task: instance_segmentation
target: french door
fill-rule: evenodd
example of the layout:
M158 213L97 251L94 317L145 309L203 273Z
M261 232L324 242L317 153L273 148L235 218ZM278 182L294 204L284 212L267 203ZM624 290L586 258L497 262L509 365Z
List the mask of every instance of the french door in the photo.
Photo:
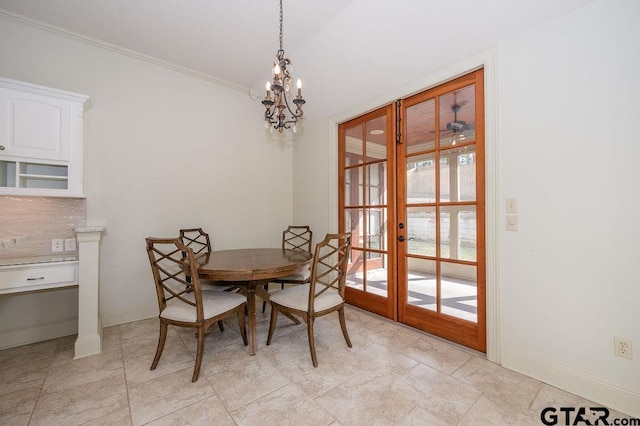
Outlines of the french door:
M484 114L483 71L479 70L442 85L402 100L339 125L339 186L340 230L353 232L353 247L349 267L346 296L349 303L484 352L486 348L485 293Z

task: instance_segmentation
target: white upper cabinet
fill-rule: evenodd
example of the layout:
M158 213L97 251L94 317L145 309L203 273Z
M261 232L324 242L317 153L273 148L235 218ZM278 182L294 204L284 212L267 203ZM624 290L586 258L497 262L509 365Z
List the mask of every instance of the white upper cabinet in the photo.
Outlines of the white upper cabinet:
M21 195L83 197L83 132L84 112L92 106L88 96L7 79L0 78L0 194Z
M26 92L8 89L1 89L0 94L0 117L3 117L0 138L0 146L5 146L2 155L37 158L49 160L69 160L69 151L71 139L71 108L75 105L67 101Z

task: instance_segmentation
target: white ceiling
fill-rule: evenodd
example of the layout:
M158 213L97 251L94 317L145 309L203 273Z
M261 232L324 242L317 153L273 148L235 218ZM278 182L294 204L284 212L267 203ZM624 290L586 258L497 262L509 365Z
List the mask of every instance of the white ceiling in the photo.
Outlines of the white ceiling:
M593 0L284 0L284 48L293 65L293 77L302 79L305 85L306 115L310 116L310 110L321 108L334 114L418 80L459 61L469 58L506 39L587 4ZM278 46L278 0L0 0L1 9L156 58L219 79L262 91Z

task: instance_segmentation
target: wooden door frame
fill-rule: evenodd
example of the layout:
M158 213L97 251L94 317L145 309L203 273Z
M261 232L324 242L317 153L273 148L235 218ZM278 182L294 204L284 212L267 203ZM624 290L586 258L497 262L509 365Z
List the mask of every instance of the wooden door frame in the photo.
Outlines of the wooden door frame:
M477 220L477 234L476 285L477 317L475 323L448 315L443 316L439 310L435 312L400 302L398 309L398 321L486 353L486 258L485 249L486 245L485 234L486 221L485 216L485 175L484 170L486 166L484 151L485 144L484 121L484 70L481 68L432 88L403 99L401 110L405 111L411 107L471 85L475 87L474 93L476 107L475 112L476 136L473 142L477 158L476 179L476 197L475 201ZM406 176L398 175L397 183L405 182L405 185L398 185L396 196L398 209L406 203ZM407 265L404 258L398 260L398 282L407 277ZM408 287L398 285L399 292L398 301L407 301ZM406 117L401 114L401 133L405 138L408 133ZM442 151L433 144L433 153L437 163L439 152L446 152L452 148L446 145ZM434 118L437 126L440 121L438 117L440 107L436 106ZM404 213L398 212L398 220L408 223ZM439 173L435 172L435 186L439 189ZM397 170L401 169L400 163L404 163L399 154ZM399 147L406 147L407 141L403 140ZM435 199L434 206L440 205L441 201ZM438 287L438 299L440 296L440 288ZM439 272L440 263L436 263Z
M499 230L505 224L500 215L502 205L498 200L499 141L497 137L497 48L491 48L470 59L457 63L389 93L371 102L354 106L351 110L329 118L329 134L326 140L326 149L329 154L328 213L327 229L338 229L338 125L364 112L376 109L399 98L403 98L436 86L482 67L485 71L484 85L485 91L485 158L486 254L486 301L487 359L497 363L501 361L500 332L500 314L499 294L500 290L499 263L497 258Z
M378 295L353 289L348 286L346 288L346 297L350 299L356 291L360 300L356 301L354 305L390 319L397 322L397 296L396 279L387 281L387 298ZM386 129L393 129L396 118L396 107L392 104L388 104L362 115L354 117L344 122L350 121L361 122L364 126L368 121L378 117L386 116ZM389 273L393 273L397 270L396 233L396 228L387 227L388 238L387 253ZM396 158L396 151L395 147L396 141L395 134L388 131L386 137L387 155L386 159L387 165L387 170L395 170ZM386 207L387 211L388 223L395 223L397 210L395 197L387 197ZM387 173L387 189L396 187L396 178L395 173ZM338 199L344 200L344 187L338 181ZM343 229L344 218L340 210L336 229ZM345 151L338 151L338 164L344 164ZM339 137L345 137L339 129ZM338 202L336 210L340 207ZM366 239L366 228L364 234Z

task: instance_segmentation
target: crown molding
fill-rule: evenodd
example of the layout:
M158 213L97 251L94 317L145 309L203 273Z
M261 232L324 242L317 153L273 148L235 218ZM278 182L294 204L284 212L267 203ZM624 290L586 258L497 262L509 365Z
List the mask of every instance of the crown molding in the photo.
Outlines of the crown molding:
M128 49L63 28L5 10L0 8L0 17L3 17L74 39L78 41L149 63L196 78L229 88L247 93L249 93L249 88L238 84L214 77L208 74L185 67L148 55Z

